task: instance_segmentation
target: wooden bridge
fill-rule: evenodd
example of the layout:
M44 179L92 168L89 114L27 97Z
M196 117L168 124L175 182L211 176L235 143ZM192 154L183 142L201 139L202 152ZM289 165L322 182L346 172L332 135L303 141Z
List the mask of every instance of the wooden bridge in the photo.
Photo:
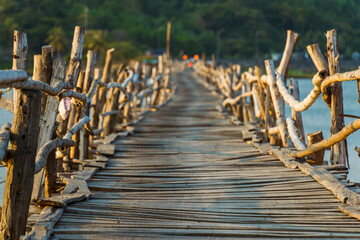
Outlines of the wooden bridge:
M86 69L81 68L82 49L85 29L79 26L75 28L69 65L64 59L53 59L52 46L43 46L41 55L34 55L34 69L32 77L26 71L27 38L25 33L14 31L13 70L0 70L0 106L15 115L13 122L4 124L0 132L0 161L8 169L1 218L0 239L169 239L255 238L270 239L289 238L316 239L343 238L360 239L360 190L358 184L347 181L347 157L346 136L360 128L360 118L344 127L344 115L342 107L341 81L357 80L360 95L360 70L340 73L336 30L327 31L327 63L317 43L307 48L317 70L312 80L314 87L305 99L300 102L297 81L291 78L289 94L286 84L286 76L292 52L299 38L298 34L289 30L283 57L276 70L272 60L265 60L266 74L262 75L259 65L242 72L240 65L216 66L214 58L211 64L204 59L197 61L192 70L183 68L185 64L170 60L170 23L168 23L166 54L159 56L157 65L142 64L135 61L126 65L120 64L115 71L112 65L114 49L108 49L103 70L96 68L96 52L88 50ZM320 131L305 136L300 113L310 107L321 95L330 108L332 120L331 137L324 140ZM323 164L324 151L331 149L330 165ZM285 119L285 102L291 107L293 117ZM4 95L12 89L14 93L13 99Z
M203 87L192 72L187 71L176 76L177 93L169 104L156 112L147 114L144 120L136 125L133 136L115 140L116 150L110 158L105 169L98 172L88 184L92 193L89 200L68 205L52 233L53 239L139 239L143 238L164 239L170 238L183 239L209 239L225 237L237 239L256 238L272 239L287 238L307 238L360 238L360 222L342 213L337 209L342 202L312 178L297 170L286 168L282 162L275 157L260 151L242 139L242 133L247 130L245 125L235 126L216 109L220 99Z

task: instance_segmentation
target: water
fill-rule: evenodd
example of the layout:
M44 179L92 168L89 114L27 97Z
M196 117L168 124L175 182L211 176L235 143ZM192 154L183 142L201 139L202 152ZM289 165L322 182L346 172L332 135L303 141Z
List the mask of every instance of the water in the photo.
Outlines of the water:
M305 134L321 130L323 131L324 138L328 138L330 135L329 131L331 124L330 110L320 97L319 98L309 109L302 113L302 117L303 117ZM348 145L350 168L348 177L351 181L360 182L360 160L354 148L356 146L360 146L359 140L360 138L360 132L356 132L348 137ZM344 106L344 113L355 115L359 115L360 109L359 103L357 101L357 88L355 80L350 82L343 82ZM309 93L313 86L311 80L312 79L299 79L300 95L302 99ZM3 181L6 179L6 168L0 168L0 205L2 205L3 197L4 185ZM6 122L12 122L13 114L10 113L0 108L0 125L2 125ZM345 124L347 125L355 119L345 118ZM328 150L325 156L325 160L329 159ZM292 114L289 108L286 109L287 114Z

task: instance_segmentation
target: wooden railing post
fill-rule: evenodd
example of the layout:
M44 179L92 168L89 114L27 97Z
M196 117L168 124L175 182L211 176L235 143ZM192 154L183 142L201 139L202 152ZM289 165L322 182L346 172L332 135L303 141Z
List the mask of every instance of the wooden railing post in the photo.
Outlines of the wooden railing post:
M216 67L216 63L215 54L211 54L212 64L212 68L215 69Z
M35 161L37 145L38 131L40 119L41 107L41 92L37 90L19 90L14 101L16 104L11 131L11 138L10 147L11 153L8 159L7 166L7 176L5 188L3 206L2 210L0 239L19 239L20 236L25 233L28 214L32 190L33 186ZM25 33L15 31L14 36L13 69L21 69L25 70L25 63L27 51L27 38Z
M80 70L80 64L73 74L72 71L74 67L77 62L81 62L85 32L85 28L84 27L76 26L74 32L72 47L69 65L68 68L66 75L66 81L71 82L75 87L76 83ZM69 118L65 119L62 119L60 115L59 118L59 126L57 130L58 136L61 138L66 134L68 122Z
M300 39L300 35L290 30L288 30L287 33L287 38L285 47L281 61L277 69L277 70L283 77L285 84L286 82L287 74L291 59L291 57L297 43Z
M293 109L292 110L292 118L294 119L297 132L300 139L303 144L305 144L305 137L302 118L301 112L298 112ZM298 82L296 79L292 79L291 77L290 82L290 88L291 92L295 99L299 100L300 99L300 95L299 91Z
M98 96L98 102L97 106L94 107L94 111L98 112L97 113L94 118L91 122L91 126L95 129L99 127L99 114L103 112L103 109L106 102L106 97L108 90L106 87L103 87L99 89ZM113 54L115 50L114 48L107 50L105 64L103 69L103 73L101 81L103 84L107 84L110 82L111 76L111 70L113 58Z
M168 67L170 67L170 44L171 28L171 22L169 22L167 23L167 27L166 44L166 56L167 54L166 65Z
M343 99L342 86L341 82L336 82L331 84L330 88L331 96L330 110L331 112L331 124L332 122L331 131L331 135L333 135L340 131L344 127L343 110ZM340 72L340 57L338 49L337 34L336 30L335 29L327 31L326 35L327 39L327 54L329 66L329 74L333 75ZM347 158L347 151L346 144L345 140L344 140L332 146L330 160L332 164L346 164Z
M40 59L36 61L36 56L34 56L34 72L33 76L37 78L37 75L39 75L39 79L36 79L37 80L50 84L52 75L53 54L52 50L52 46L43 46L42 49L42 54ZM49 111L50 110L46 111L46 105L48 97L45 93L42 97L40 127L38 145L40 148L46 141L50 140L49 135L45 132L53 130L54 132L53 126L53 122L49 122L49 120L45 115L49 115ZM38 173L34 175L34 185L31 199L35 199L43 196L44 192L44 189L42 184L44 175L42 170ZM56 97L54 101L57 101Z
M94 77L94 72L96 61L96 53L93 51L89 50L87 54L87 63L85 73L83 88L83 94L87 94L90 89L90 87ZM79 156L79 159L82 160L88 158L89 138L89 134L86 132L84 126L82 130L80 133L80 140L84 141L80 143L81 145ZM90 111L90 103L88 101L84 107L84 113L85 115L89 115Z

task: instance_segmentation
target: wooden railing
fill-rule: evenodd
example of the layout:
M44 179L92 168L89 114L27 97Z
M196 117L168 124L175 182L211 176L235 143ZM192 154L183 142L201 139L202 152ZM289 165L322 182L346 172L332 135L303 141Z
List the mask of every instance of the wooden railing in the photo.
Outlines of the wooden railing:
M43 206L64 206L70 202L87 198L90 194L86 183L98 168L105 165L106 157L95 154L101 153L105 154L115 150L115 145L105 145L118 136L124 136L132 132L130 125L139 120L145 112L155 110L169 100L175 90L171 78L171 73L177 71L167 55L159 56L157 65L147 65L133 60L129 65L120 64L114 71L113 56L115 49L109 49L106 54L106 60L103 69L95 67L97 58L95 51L88 51L86 66L82 68L82 56L85 28L76 27L72 44L71 57L68 64L65 60L53 58L53 50L51 46L43 46L41 55L34 55L34 69L32 77L25 70L28 44L26 33L14 31L13 70L0 70L0 87L2 91L13 89L13 100L4 96L0 97L0 106L14 114L13 124L5 123L0 131L0 157L2 164L7 166L7 175L1 219L1 232L0 239L17 239L25 233L30 201ZM63 210L46 208L44 213L58 215ZM71 179L68 172L75 171ZM32 233L29 238L36 236ZM167 37L169 42L170 32ZM64 183L59 186L59 181Z
M287 80L287 73L292 53L300 37L297 33L288 30L286 44L283 56L279 65L276 69L272 60L265 60L265 66L266 74L262 75L260 67L256 66L241 73L241 67L237 65L231 65L225 69L221 66L214 68L214 62L210 65L203 61L197 62L194 66L196 73L204 77L207 87L220 93L223 97L222 107L233 114L238 121L245 122L253 122L263 129L263 139L275 145L291 148L290 156L299 158L306 157L308 162L319 165L323 164L324 151L331 146L331 164L345 165L347 160L346 137L360 128L360 119L356 120L347 126L344 126L343 99L341 81L357 81L360 93L360 71L356 70L348 72L340 73L339 54L337 44L337 35L336 30L331 30L326 33L327 41L327 62L317 43L307 47L308 52L318 72L312 78L313 88L304 100L300 101L298 83L296 79ZM320 131L306 135L308 143L306 143L301 113L311 107L321 94L331 113L331 138L324 140ZM289 105L292 111L291 118L285 118L285 103Z

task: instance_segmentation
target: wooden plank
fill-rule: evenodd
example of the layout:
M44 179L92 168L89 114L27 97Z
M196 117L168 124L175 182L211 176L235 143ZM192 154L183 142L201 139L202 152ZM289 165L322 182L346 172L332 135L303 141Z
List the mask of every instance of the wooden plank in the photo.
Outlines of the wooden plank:
M36 204L43 206L53 206L65 208L67 204L78 201L81 201L85 199L86 197L85 193L74 193L70 194L65 194L54 196L47 198L43 198L35 200Z
M99 153L107 156L111 155L114 155L116 147L116 145L112 144L99 144L97 147L98 154Z

